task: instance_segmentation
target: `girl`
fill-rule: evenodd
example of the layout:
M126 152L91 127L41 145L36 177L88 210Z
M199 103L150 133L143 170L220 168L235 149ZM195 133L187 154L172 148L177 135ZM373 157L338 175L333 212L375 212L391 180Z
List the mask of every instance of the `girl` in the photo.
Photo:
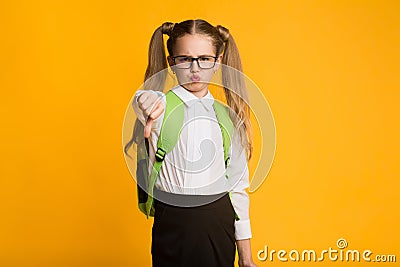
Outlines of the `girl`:
M138 119L144 126L144 135L147 139L150 165L154 163L158 140L166 106L166 97L162 91L166 76L160 73L167 68L167 62L178 79L178 85L170 90L184 102L184 123L178 142L172 151L166 155L154 187L154 222L152 230L152 261L154 267L169 266L233 267L237 245L240 266L256 267L252 259L250 240L252 236L249 217L249 198L245 190L248 186L248 173L247 162L250 158L252 149L247 93L240 73L242 69L238 50L232 36L227 29L219 25L215 27L203 20L198 19L174 23L166 22L156 29L151 39L149 50L149 61L145 76L145 90L138 90L132 104ZM208 89L209 82L221 64L227 68L222 70L222 77L227 103L231 110L230 117L235 127L232 137L230 163L225 167L222 145L221 129L213 109L214 99ZM168 35L167 48L169 54L166 61L163 38L164 34ZM197 204L199 199L208 203ZM157 79L149 79L157 73ZM228 180L224 174L229 174Z

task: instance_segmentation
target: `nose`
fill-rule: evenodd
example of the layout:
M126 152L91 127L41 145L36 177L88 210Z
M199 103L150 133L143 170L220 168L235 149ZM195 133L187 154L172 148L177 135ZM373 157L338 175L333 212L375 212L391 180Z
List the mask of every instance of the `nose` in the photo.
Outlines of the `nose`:
M197 59L193 59L192 62L190 70L191 68L191 72L197 72L199 70L199 66L198 57Z

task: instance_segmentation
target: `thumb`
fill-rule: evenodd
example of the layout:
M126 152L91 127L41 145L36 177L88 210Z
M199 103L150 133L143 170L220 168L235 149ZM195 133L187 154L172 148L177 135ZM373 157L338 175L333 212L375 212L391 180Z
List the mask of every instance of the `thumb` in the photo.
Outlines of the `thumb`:
M158 103L149 115L144 128L144 134L145 138L149 138L152 130L152 125L155 119L156 120L161 115L164 109L164 108L161 102L159 101Z
M144 136L145 138L149 138L150 136L151 131L153 122L153 119L149 116L146 122L146 124L144 128Z

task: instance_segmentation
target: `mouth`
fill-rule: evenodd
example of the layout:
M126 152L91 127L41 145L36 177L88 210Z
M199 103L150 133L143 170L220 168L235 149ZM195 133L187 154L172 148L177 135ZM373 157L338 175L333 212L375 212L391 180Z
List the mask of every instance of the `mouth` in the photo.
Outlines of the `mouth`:
M194 76L190 76L192 77L190 78L192 82L196 82L200 81L200 77L199 76L193 75Z

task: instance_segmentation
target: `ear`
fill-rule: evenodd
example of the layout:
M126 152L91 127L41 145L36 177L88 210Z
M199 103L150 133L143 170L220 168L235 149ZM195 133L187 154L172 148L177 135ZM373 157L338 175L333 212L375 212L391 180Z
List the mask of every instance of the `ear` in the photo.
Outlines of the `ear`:
M222 61L222 59L223 55L221 55L223 54L219 55L216 61L216 63L214 67L214 72L216 72L219 68Z

